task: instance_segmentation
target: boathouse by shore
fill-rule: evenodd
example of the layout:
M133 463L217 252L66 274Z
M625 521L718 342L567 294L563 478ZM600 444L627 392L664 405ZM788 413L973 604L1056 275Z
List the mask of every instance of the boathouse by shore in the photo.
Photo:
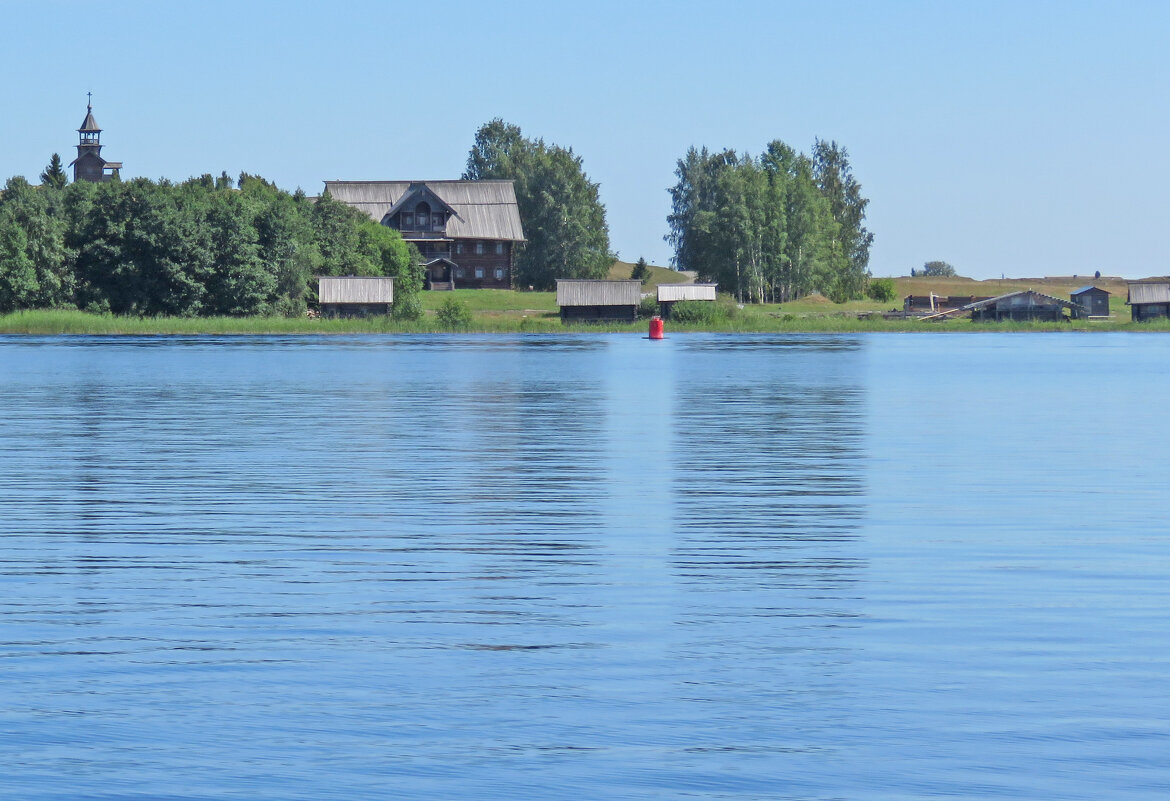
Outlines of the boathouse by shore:
M1061 321L1066 319L1064 312L1067 309L1071 311L1080 307L1071 302L1029 289L997 296L965 306L962 310L970 310L972 321Z
M657 287L657 299L662 317L666 319L670 318L672 308L675 303L682 301L705 301L712 302L716 300L716 294L717 284L712 283L706 284L662 284Z
M319 277L319 294L321 315L325 317L363 317L375 315L385 315L391 312L393 301L393 278L375 277L330 277Z
M1126 304L1131 306L1131 318L1134 322L1159 318L1170 317L1170 282L1165 281L1129 282Z
M638 306L641 299L641 281L635 279L619 280L557 279L557 302L562 322L605 322L609 321L632 322L636 320Z

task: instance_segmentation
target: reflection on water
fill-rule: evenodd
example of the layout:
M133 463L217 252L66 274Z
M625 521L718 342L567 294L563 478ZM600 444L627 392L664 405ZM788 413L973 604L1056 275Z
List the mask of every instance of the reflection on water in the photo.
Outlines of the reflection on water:
M1152 338L757 336L678 335L656 343L625 335L557 336L0 338L0 783L8 797L27 799L665 798L1164 797L1169 729L1152 711L1170 703L1165 549L1167 432L1156 417L1167 397L1163 346ZM1106 444L1085 460L1073 444L1089 416L1103 443L1122 442L1127 424L1143 428L1149 462ZM1077 366L1129 391L1047 392ZM1119 496L1129 500L1113 510L1091 500Z

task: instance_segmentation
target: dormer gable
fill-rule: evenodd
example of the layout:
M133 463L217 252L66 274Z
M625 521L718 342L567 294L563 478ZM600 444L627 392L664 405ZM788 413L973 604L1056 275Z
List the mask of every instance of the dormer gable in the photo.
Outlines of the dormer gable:
M403 232L444 233L449 219L453 216L458 217L458 213L423 182L412 183L399 200L387 212L382 219L382 223Z

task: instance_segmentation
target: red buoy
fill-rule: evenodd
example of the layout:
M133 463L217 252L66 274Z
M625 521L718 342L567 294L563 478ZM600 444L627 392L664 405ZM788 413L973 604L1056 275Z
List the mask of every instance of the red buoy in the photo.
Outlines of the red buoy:
M664 326L662 318L658 316L655 316L650 319L649 326L649 339L656 340L660 340L664 338Z

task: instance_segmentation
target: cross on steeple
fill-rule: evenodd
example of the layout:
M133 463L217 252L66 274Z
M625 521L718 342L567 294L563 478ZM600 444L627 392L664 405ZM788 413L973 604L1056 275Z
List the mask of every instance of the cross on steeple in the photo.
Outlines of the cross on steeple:
M87 92L87 109L92 110L92 91Z

